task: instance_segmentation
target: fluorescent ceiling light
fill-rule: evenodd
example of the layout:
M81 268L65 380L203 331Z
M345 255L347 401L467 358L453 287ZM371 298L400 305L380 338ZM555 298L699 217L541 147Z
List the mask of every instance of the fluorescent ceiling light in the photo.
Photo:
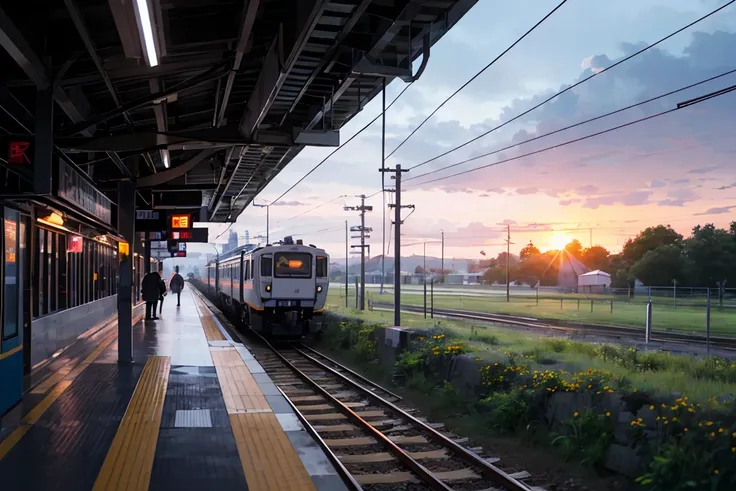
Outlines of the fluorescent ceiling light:
M158 61L154 39L153 30L153 25L151 19L147 0L136 0L135 3L139 26L143 35L143 47L146 53L149 66L154 67L158 65Z
M169 152L167 149L163 149L162 151L161 149L161 156L164 166L164 167L168 169L170 165L170 157Z

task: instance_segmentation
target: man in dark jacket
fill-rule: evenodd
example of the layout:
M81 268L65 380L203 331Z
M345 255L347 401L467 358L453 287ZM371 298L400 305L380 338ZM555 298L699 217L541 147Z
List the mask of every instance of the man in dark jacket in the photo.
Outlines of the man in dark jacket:
M177 294L177 306L180 306L180 296L182 291L184 287L184 282L183 278L179 273L179 267L175 265L175 273L169 282L169 288L171 292Z
M146 320L157 320L159 316L156 316L156 308L159 298L162 293L161 290L162 278L158 272L153 271L146 274L143 279L141 287L143 300L146 302Z

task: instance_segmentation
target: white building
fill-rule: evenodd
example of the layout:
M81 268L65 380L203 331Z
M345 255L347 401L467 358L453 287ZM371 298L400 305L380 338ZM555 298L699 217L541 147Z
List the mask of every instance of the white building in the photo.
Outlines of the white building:
M611 283L611 275L601 270L596 270L578 275L578 293L599 293L610 287Z

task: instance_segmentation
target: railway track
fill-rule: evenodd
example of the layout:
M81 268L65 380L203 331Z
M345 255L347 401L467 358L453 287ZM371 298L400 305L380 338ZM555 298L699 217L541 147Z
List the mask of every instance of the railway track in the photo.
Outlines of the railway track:
M536 318L477 312L453 309L442 309L434 308L434 316L455 319L475 320L485 322L499 323L527 328L566 333L580 333L622 338L644 338L644 332L643 328L602 325L556 325ZM707 339L703 336L653 330L650 340L661 342L671 342L683 344L693 344L705 346ZM736 339L732 338L710 336L710 347L731 350L736 350ZM401 309L403 312L424 314L424 307L403 305ZM385 303L373 303L371 307L375 310L393 310L393 304Z
M290 402L307 430L314 435L341 469L347 482L355 489L378 491L400 490L511 491L540 490L526 485L522 480L531 476L525 472L509 474L493 464L499 460L481 456L483 448L469 449L462 445L468 441L446 432L443 425L429 423L413 415L411 409L402 406L400 397L370 381L312 349L297 343L274 346L259 336L260 346L248 346L256 359Z
M526 471L508 473L497 466L499 458L485 456L483 447L466 448L468 440L447 432L442 424L434 424L414 415L415 411L404 404L399 396L309 347L299 343L279 343L274 346L258 334L248 331L247 337L256 338L247 344L250 351L285 397L308 432L315 438L351 490L382 491L545 491L524 483L532 476ZM227 322L231 334L243 341L246 336Z

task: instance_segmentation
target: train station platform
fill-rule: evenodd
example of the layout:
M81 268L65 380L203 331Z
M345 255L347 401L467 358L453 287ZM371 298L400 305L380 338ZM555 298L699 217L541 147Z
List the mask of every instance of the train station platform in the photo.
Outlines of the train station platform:
M69 491L147 491L216 489L220 491L314 490L327 491L346 489L327 457L302 426L289 404L246 348L234 340L188 284L177 308L175 296L167 295L159 321L137 322L134 327L134 363L117 363L117 327L113 322L80 339L45 367L19 405L0 421L0 488L4 491L60 490Z

